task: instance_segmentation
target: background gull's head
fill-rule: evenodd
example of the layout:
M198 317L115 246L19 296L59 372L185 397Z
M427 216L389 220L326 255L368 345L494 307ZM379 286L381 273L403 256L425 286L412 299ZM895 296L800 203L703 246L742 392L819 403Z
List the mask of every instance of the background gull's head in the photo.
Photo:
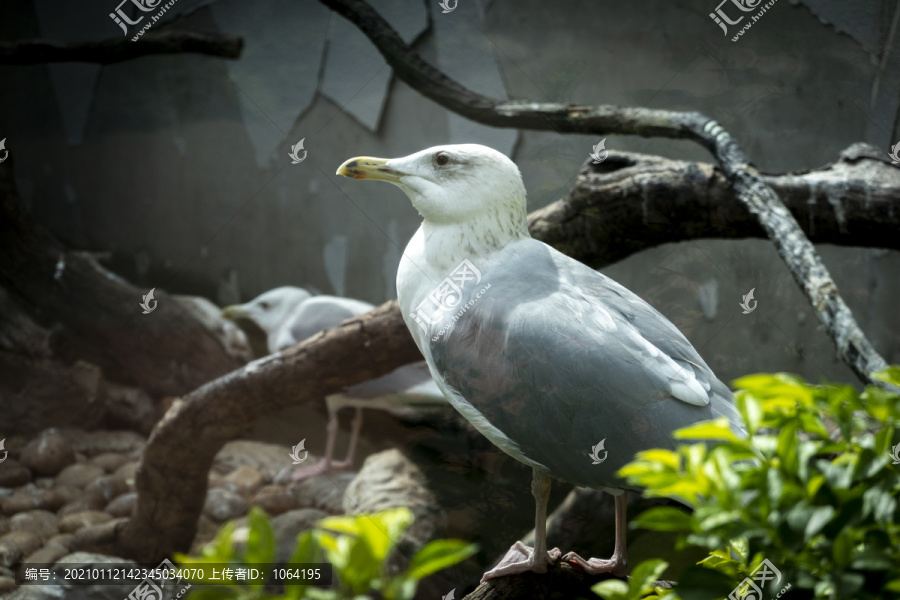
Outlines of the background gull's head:
M286 320L290 312L294 311L300 303L312 297L310 293L301 287L283 286L265 292L251 301L240 305L233 305L225 307L222 312L223 317L233 319L241 318L250 320L257 324L267 335L273 334Z

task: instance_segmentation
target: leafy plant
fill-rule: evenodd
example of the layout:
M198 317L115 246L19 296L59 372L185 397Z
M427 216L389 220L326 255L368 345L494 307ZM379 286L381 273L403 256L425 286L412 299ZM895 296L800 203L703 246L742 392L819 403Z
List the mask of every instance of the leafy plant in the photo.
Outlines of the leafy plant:
M745 437L734 434L724 419L700 423L675 432L678 439L708 441L679 447L677 451L655 449L643 452L618 472L632 483L645 487L647 495L677 498L694 510L691 514L673 507L656 507L641 513L631 526L677 533L677 549L700 547L709 553L704 560L684 572L674 590L653 589L653 583L666 566L658 559L641 563L634 569L630 582L604 581L592 589L606 600L667 597L688 600L756 597L745 594L758 585L764 598L776 598L787 592L807 597L868 599L900 597L900 469L891 458L900 452L900 394L870 385L862 394L845 385L811 385L792 375L750 375L736 381L736 403L748 433ZM883 382L900 388L900 367L891 367L875 375Z
M306 564L328 562L332 564L338 586L326 589L305 585L286 585L284 595L267 594L262 583L213 580L211 569L204 570L208 577L191 579L212 585L192 589L187 598L191 600L299 600L305 598L313 600L363 600L377 596L386 600L409 600L414 596L419 582L422 578L465 560L476 552L476 547L459 540L435 540L426 545L413 556L407 568L399 574L388 574L386 562L413 520L412 512L402 507L369 514L325 518L317 523L315 529L300 534L289 564ZM232 521L221 529L214 540L204 547L200 557L176 554L177 566L186 568L228 564L236 567L259 564L270 564L274 561L276 541L268 518L261 509L254 507L248 515L249 531L245 549L239 549L232 541L235 525Z

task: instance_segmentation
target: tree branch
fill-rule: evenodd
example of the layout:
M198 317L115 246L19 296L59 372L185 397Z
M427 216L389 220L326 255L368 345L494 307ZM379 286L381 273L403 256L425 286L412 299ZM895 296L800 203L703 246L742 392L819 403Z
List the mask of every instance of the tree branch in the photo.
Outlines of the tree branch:
M717 123L701 113L603 106L583 106L523 101L504 102L476 94L451 79L424 61L371 6L362 0L319 0L325 5L351 21L373 42L400 79L430 99L467 118L490 126L539 130L552 130L562 133L621 134L688 139L700 143L713 155L740 200L757 219L808 299L844 361L862 381L882 385L871 374L888 366L862 332L824 264L794 218L756 170L750 166L748 157L732 136Z
M679 161L647 155L611 151L603 163L594 166L589 159L578 174L572 190L564 198L528 215L531 235L597 269L623 259L632 254L661 244L703 238L725 238L766 237L766 232L757 220L737 198L731 186L720 171L710 164ZM843 151L838 162L807 173L764 176L765 182L775 189L811 241L849 246L900 249L900 211L892 209L900 195L900 170L890 166L875 148L860 143Z
M0 42L0 65L29 65L58 62L77 62L111 64L151 55L186 53L202 54L231 59L240 58L243 42L242 38L229 34L180 31L165 31L157 33L146 33L133 43L130 38L105 40L96 42L68 42L40 39Z

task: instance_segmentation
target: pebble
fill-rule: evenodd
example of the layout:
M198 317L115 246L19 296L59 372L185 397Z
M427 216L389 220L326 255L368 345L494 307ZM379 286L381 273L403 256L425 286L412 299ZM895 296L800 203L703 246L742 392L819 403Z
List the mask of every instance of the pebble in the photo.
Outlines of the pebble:
M224 521L235 518L243 514L247 509L247 502L240 496L234 492L223 488L215 488L208 491L204 506L203 513L211 519L218 521Z
M59 533L59 521L54 513L44 510L33 510L29 511L21 512L11 517L9 525L10 531L29 531L37 535L44 541Z
M44 431L35 438L26 444L21 453L19 459L22 464L32 470L35 474L49 476L56 475L65 467L75 462L75 450L67 438L57 429L53 428Z
M113 475L121 480L130 487L133 487L136 473L138 466L138 461L130 461L123 464L114 471Z
M83 495L66 504L57 511L57 516L62 518L72 514L95 510L99 510L103 508L102 499L91 496Z
M124 493L130 491L127 483L117 470L116 474L110 475L105 475L91 482L84 490L84 496L92 505L97 505L98 509L103 507L115 498Z
M270 515L279 515L287 511L297 508L299 506L296 498L283 487L275 485L268 485L261 488L253 497L250 502L251 505L258 506Z
M0 565L10 567L18 563L22 557L30 554L40 548L41 544L40 537L35 533L28 531L12 531L0 537Z
M345 491L349 485L355 478L357 474L350 472L341 472L326 475L314 476L304 480L290 483L287 487L292 496L296 498L297 507L316 508L332 514L343 514L343 504Z
M131 460L129 456L123 453L111 452L105 452L90 459L90 463L101 468L106 472L111 473L127 462Z
M226 488L239 494L245 497L250 497L260 489L264 483L262 474L256 468L246 465L239 467L222 479L222 481Z
M41 548L33 552L20 561L23 563L33 563L50 564L54 563L65 555L69 554L70 550L66 546L50 543L48 543Z
M276 474L287 464L291 464L290 449L285 446L249 440L234 440L225 444L215 457L212 468L222 474L230 473L241 466L251 466L261 473L266 483L271 482Z
M75 450L82 453L88 457L95 457L102 454L111 453L128 453L134 451L142 451L146 442L143 436L135 432L122 430L116 431L99 431L87 432L77 429L66 429L65 433Z
M5 594L12 591L16 589L16 586L14 578L8 576L0 575L0 594Z
M84 527L96 525L112 520L113 516L101 511L85 511L77 513L68 514L59 521L59 530L64 533L72 533Z
M138 492L128 492L119 496L106 505L103 511L117 518L126 517L130 517L132 513L137 500Z
M56 545L61 546L66 548L70 548L75 535L68 533L61 533L54 536L47 540L46 545Z
M4 499L2 503L3 512L8 515L26 511L39 509L51 511L55 511L75 498L79 490L66 486L62 486L49 490L44 490L36 488L25 489L29 486L25 486L9 497Z
M87 463L76 463L69 466L62 470L56 478L56 485L69 485L81 489L85 487L94 480L104 475L105 473L104 469L99 466Z
M18 461L12 458L8 458L2 463L0 463L0 487L17 487L25 484L31 481L32 476L30 470Z
M304 508L291 510L274 517L271 522L276 542L276 555L275 560L279 562L288 562L295 548L297 535L302 532L313 528L316 522L330 516L322 510Z

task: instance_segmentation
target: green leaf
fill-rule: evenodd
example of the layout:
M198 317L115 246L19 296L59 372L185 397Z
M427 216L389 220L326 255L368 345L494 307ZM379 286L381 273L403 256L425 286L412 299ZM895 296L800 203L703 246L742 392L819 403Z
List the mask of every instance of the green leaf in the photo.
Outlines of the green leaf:
M834 516L835 508L831 506L820 506L811 511L804 532L805 539L808 541L821 530L831 519Z
M268 564L274 561L276 541L272 528L266 513L258 507L253 506L248 514L249 532L244 560L248 564Z
M628 597L631 599L637 600L652 590L661 575L669 565L666 561L659 559L650 559L642 562L635 568L631 572L629 583L631 590Z
M616 579L610 579L598 583L592 586L591 590L605 600L628 600L629 596L629 586L626 582Z
M727 419L721 418L710 421L702 421L690 426L679 429L674 432L672 436L678 439L713 440L723 440L733 442L744 442L734 434L729 427Z
M849 529L841 529L838 533L834 540L832 548L832 556L838 569L844 569L850 563L853 547L852 535Z
M404 575L412 579L420 579L463 561L475 554L477 550L477 545L467 543L461 540L444 539L430 542L414 555Z
M758 430L763 417L762 402L751 394L743 390L739 390L735 395L736 404L742 416L750 434L755 434Z
M873 378L895 386L900 387L900 366L890 366L872 374Z
M727 597L737 584L734 578L714 570L697 566L692 566L685 570L680 579L676 590L679 598L683 600L721 600Z
M684 511L674 507L665 506L651 508L646 510L633 520L634 526L656 531L681 531L688 532L694 530L694 520L692 516Z

